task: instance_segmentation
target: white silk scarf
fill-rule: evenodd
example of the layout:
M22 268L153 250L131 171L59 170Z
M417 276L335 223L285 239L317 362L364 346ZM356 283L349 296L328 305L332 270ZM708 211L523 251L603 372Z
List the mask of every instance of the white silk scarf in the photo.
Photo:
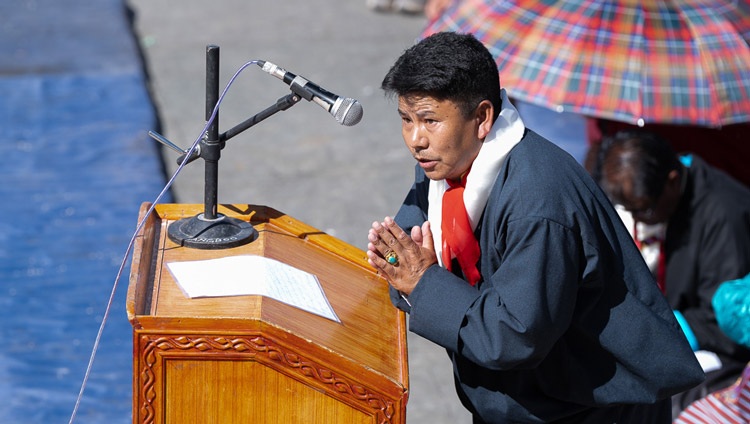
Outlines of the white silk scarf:
M472 230L475 230L487 202L488 197L507 154L522 139L525 129L523 122L515 107L511 104L504 89L501 91L502 105L501 111L484 141L477 157L474 161L467 179L463 197ZM442 236L441 231L442 209L442 197L448 187L447 181L443 180L430 180L428 198L428 219L430 223L438 261L442 267Z

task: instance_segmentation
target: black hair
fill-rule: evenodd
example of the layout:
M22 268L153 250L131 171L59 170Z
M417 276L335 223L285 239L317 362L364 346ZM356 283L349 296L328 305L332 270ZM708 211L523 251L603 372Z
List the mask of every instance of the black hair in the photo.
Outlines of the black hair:
M413 94L424 94L440 100L449 100L457 103L465 116L469 116L482 100L490 100L494 107L495 119L499 113L501 104L499 75L496 62L485 46L471 34L460 34L453 32L440 32L427 37L405 51L396 61L382 81L381 87L387 95L407 96Z
M681 173L681 165L678 157L668 142L657 135L645 130L624 130L603 139L600 153L601 163L601 183L606 192L616 199L620 199L622 195L622 187L612 187L604 177L608 174L618 174L627 173L633 176L633 194L638 197L646 197L650 199L657 199L661 195L671 170L677 170Z

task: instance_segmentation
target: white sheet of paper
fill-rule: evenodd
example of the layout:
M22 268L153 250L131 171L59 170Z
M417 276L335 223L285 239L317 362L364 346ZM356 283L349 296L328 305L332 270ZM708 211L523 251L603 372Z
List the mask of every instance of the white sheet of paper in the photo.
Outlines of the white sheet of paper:
M255 255L240 255L216 259L167 263L168 269L185 295L191 298L248 295L259 295L268 297L335 321L340 322L327 299L316 276L275 260Z

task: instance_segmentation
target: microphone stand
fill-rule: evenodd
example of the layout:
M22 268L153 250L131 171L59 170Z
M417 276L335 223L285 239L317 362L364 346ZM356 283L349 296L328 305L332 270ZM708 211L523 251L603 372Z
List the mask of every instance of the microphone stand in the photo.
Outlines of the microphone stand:
M150 131L149 135L157 141L182 154L177 160L178 164L191 162L199 157L204 159L205 166L204 189L204 212L193 217L181 219L170 224L167 232L170 240L182 246L200 249L220 249L240 246L251 242L257 238L259 232L248 222L217 213L218 183L218 164L220 157L220 152L224 147L226 141L278 112L288 109L302 99L294 92L279 99L276 103L224 133L219 135L218 113L189 158L185 158L188 153L157 133ZM219 98L219 46L209 45L206 50L206 122L210 119Z

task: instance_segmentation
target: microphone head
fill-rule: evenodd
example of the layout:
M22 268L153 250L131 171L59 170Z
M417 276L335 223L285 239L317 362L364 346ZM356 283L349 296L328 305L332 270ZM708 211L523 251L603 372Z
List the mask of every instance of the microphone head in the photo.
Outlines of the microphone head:
M341 125L348 126L352 126L360 122L363 115L363 109L361 105L356 99L346 98L343 99L339 98L335 105L331 108L330 112Z

